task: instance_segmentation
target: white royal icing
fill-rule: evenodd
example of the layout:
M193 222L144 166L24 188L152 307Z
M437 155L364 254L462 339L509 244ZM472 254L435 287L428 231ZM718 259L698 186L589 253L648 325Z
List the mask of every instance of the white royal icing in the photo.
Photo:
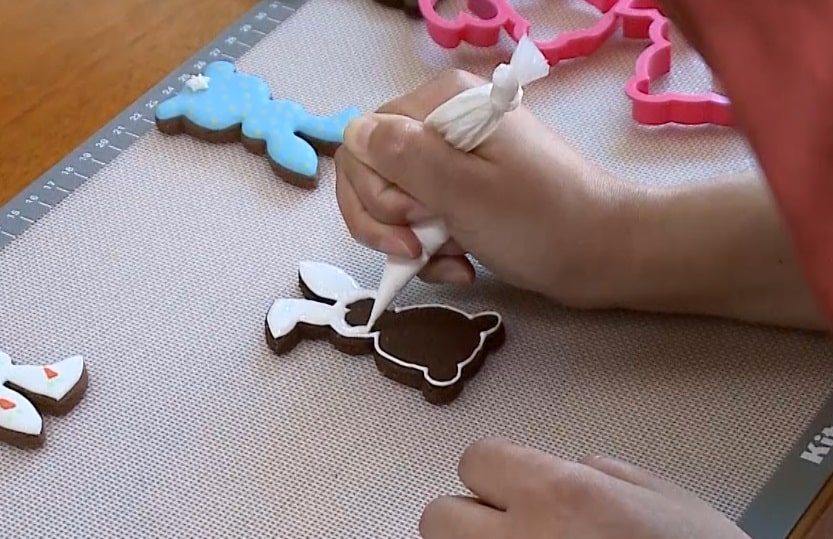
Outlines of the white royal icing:
M315 295L336 302L332 305L305 299L279 299L272 304L267 315L267 323L274 338L284 337L290 333L299 322L319 326L328 326L342 336L358 336L369 337L364 328L350 326L345 319L350 304L363 299L372 299L375 292L362 289L346 272L332 265L320 262L302 261L299 265L299 272L302 280Z
M345 319L347 309L344 304L330 305L304 299L281 299L274 302L267 315L267 322L273 337L278 338L286 336L300 323L304 323L317 326L328 326L338 333L343 336L356 335L356 330L348 325Z
M42 428L42 418L31 402L18 393L4 386L0 385L0 429L8 430L34 436L38 436L41 432Z
M329 264L311 261L303 261L298 264L301 278L314 294L320 297L335 301L349 299L358 295L369 292L363 291L354 279L342 269Z
M427 367L407 362L384 351L380 345L380 331L372 331L366 326L351 326L346 322L347 306L362 299L374 298L374 291L362 289L348 274L339 268L325 263L305 261L300 263L301 278L311 291L320 297L336 301L334 306L306 299L277 299L271 306L267 315L267 324L271 333L274 338L286 337L299 323L331 328L340 335L345 337L372 338L375 350L382 357L400 366L420 371L427 382L438 387L446 387L457 383L462 376L464 368L476 358L482 349L488 337L498 329L502 323L502 317L496 312L488 311L473 315L446 305L434 304L417 305L393 309L395 313L416 309L439 308L454 311L472 320L478 316L492 315L497 317L497 323L488 330L480 332L480 341L468 358L457 364L457 373L453 379L441 381L431 377Z
M58 401L64 398L80 381L84 368L84 359L80 356L73 356L50 365L15 365L7 354L0 351L0 428L33 435L41 434L42 420L33 404L21 394L5 386L6 383L10 383L28 392Z
M190 77L185 83L186 87L190 90L194 92L201 91L209 89L209 84L210 78L202 74L198 74Z
M479 316L492 315L497 317L497 323L488 330L480 332L480 341L471 354L464 361L457 363L457 372L454 378L442 381L432 378L427 367L420 365L409 363L385 352L380 345L380 335L378 331L372 333L375 350L379 355L392 362L403 367L421 371L425 380L433 386L442 387L450 386L458 382L462 377L464 368L474 360L482 350L488 336L496 332L502 323L502 318L497 312L487 311L471 315L465 312L446 305L432 304L425 304L393 309L397 313L415 309L434 308L440 308L457 312L472 320Z

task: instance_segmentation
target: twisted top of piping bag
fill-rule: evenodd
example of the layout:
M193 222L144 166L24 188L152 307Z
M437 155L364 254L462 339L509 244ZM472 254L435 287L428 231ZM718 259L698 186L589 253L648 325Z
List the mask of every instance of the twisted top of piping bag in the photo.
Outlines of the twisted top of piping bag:
M424 123L434 128L442 134L448 143L460 150L468 152L476 148L493 133L503 116L520 106L522 99L524 86L549 74L550 67L542 52L537 48L532 39L525 35L521 39L508 64L503 62L494 69L491 82L463 91L442 104L426 117Z

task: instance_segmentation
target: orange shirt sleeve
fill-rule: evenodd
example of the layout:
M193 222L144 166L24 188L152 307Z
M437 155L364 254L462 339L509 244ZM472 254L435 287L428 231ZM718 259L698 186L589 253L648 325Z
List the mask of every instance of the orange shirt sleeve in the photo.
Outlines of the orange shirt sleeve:
M767 181L776 199L808 280L829 320L833 323L833 30L833 0L797 0L790 2L775 0L664 0L664 10L675 20L722 81L742 130L756 154Z

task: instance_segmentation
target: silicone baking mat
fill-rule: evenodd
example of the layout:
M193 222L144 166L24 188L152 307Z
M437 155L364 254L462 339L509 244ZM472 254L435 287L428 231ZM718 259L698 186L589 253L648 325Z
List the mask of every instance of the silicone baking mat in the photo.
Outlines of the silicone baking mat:
M769 537L783 537L829 471L798 456L833 384L830 343L822 337L706 319L616 312L574 312L502 285L481 268L477 286L466 290L413 283L398 303L445 302L467 310L496 309L504 315L509 339L450 407L426 405L420 393L382 378L369 358L344 356L325 343L303 343L290 356L274 357L263 340L263 319L273 298L296 297L298 261L309 259L338 264L370 288L378 282L384 259L351 241L335 203L332 161L323 158L320 189L304 192L277 179L264 158L248 153L240 144L212 145L184 136L166 138L149 125L125 148L108 140L98 148L113 156L0 252L0 347L23 363L40 363L80 352L87 358L90 374L89 393L69 417L46 419L48 445L32 453L0 447L0 483L3 487L2 536L18 538L105 537L284 537L289 538L416 537L420 509L436 494L464 492L455 475L456 461L469 442L496 433L570 459L598 451L625 458L696 492L722 512ZM422 24L370 1L309 0L252 46L242 49L237 69L265 78L276 96L295 100L323 115L353 105L368 111L453 66L486 75L513 50L507 39L499 49L441 49L430 41ZM616 38L591 58L557 66L548 79L527 89L526 105L594 160L634 181L674 184L755 165L741 138L725 128L645 128L633 123L622 87L645 43ZM520 4L539 35L587 25L595 15L576 1ZM712 79L695 54L677 40L673 75L658 86L686 90L707 90ZM791 494L774 487L786 477L793 481Z

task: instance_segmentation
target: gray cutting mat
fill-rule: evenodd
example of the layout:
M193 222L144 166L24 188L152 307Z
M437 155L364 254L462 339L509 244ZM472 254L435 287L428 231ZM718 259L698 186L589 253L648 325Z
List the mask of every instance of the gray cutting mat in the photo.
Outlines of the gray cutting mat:
M419 393L382 378L369 358L349 358L323 343L305 343L289 356L274 358L262 339L265 312L275 297L296 297L297 262L309 258L341 265L368 288L378 283L384 259L351 241L335 203L332 161L323 158L320 189L308 193L277 180L265 159L246 152L240 144L212 145L186 137L166 138L148 126L125 149L107 140L112 161L104 164L0 252L0 347L22 362L39 363L81 352L88 360L91 384L86 398L68 418L46 418L48 445L36 453L0 448L0 483L10 504L3 507L3 538L107 537L416 537L420 509L435 495L462 491L455 475L456 460L466 445L482 436L500 434L568 458L601 451L628 459L696 492L733 519L740 519L823 405L833 382L830 343L818 337L719 321L618 313L575 313L502 285L484 272L474 290L413 284L399 303L444 301L468 310L497 309L505 316L509 340L451 407L426 405ZM297 100L313 112L328 114L352 105L369 111L451 66L485 75L512 50L507 39L498 50L442 50L430 41L421 23L369 1L310 0L253 46L241 48L238 69L265 78L279 97ZM673 184L753 165L742 139L726 129L646 129L632 123L622 87L643 44L615 39L590 59L559 66L547 80L528 89L526 104L595 160L634 181ZM520 8L539 22L534 35L587 25L594 14L577 2L558 2L544 9L527 2ZM679 44L675 50L675 74L660 87L704 91L712 80L694 53Z

